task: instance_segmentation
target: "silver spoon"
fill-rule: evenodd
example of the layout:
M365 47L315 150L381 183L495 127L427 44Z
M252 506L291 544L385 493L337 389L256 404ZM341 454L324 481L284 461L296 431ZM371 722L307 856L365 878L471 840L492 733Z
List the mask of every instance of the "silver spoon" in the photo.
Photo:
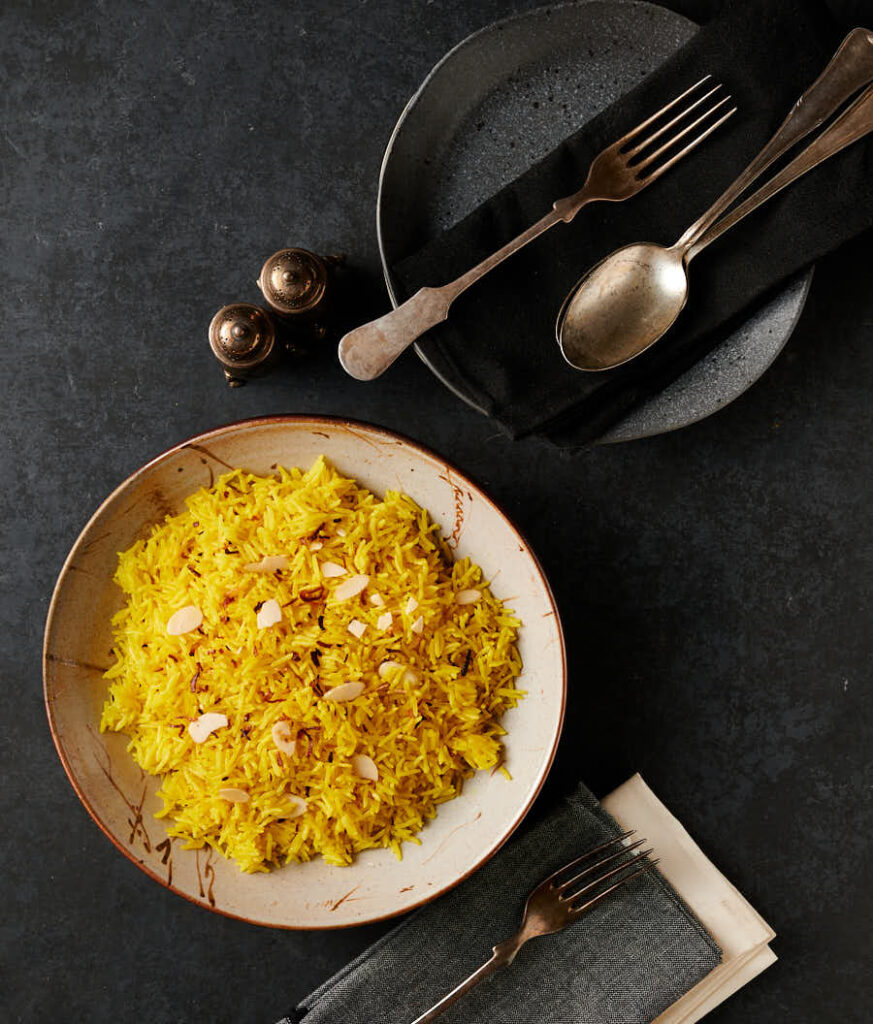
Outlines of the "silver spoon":
M691 259L739 220L815 166L873 130L873 87L867 89L845 112L779 173L728 214L718 217L772 162L821 123L861 86L873 81L873 33L858 28L848 36L824 72L797 103L775 136L722 196L669 248L653 243L639 243L619 249L588 272L567 296L557 319L556 336L563 355L572 366L585 371L601 371L619 366L645 351L672 326L686 303L689 288L687 270Z

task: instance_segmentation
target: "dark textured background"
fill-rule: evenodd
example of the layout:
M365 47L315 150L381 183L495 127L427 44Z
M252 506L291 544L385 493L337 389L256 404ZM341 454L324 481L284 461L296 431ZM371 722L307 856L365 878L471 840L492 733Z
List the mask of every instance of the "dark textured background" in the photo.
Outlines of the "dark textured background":
M113 849L80 806L57 761L42 706L39 653L45 611L57 571L82 525L105 494L147 458L192 433L244 416L285 411L346 414L395 428L442 451L484 484L528 533L553 581L565 620L573 668L569 721L550 791L580 777L600 793L638 769L718 864L778 930L779 963L713 1015L714 1021L866 1021L873 996L870 860L873 586L871 394L873 390L873 306L867 237L820 265L805 314L788 348L765 378L726 412L677 434L582 455L562 454L533 441L513 443L439 387L411 355L375 384L345 379L331 352L293 371L235 392L226 388L205 344L205 326L218 304L257 296L252 282L263 258L284 243L347 251L360 272L362 315L386 306L377 270L373 207L381 152L404 101L443 52L471 30L534 3L490 0L158 3L150 0L63 4L7 0L0 15L0 246L3 302L2 561L4 616L0 718L2 857L0 1016L13 1021L271 1021L383 931L384 925L323 934L270 931L213 915L158 887Z

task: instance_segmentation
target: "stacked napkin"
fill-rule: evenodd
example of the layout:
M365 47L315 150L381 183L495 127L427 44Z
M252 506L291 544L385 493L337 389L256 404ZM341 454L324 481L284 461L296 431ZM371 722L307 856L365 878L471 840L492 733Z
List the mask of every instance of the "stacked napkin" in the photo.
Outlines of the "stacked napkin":
M595 154L707 73L731 92L739 112L690 156L638 196L623 203L597 203L583 210L571 224L555 227L474 286L454 305L448 321L422 339L427 357L450 384L517 436L537 432L573 445L593 442L634 406L667 385L726 336L782 282L873 223L873 145L867 139L836 156L746 219L693 262L689 303L674 328L647 353L621 368L597 374L583 374L565 364L554 339L555 319L563 299L581 274L618 246L638 241L673 242L720 194L775 131L796 100L825 67L851 23L837 17L824 0L723 0L716 15L675 55L646 80L459 223L393 267L401 300L423 286L450 281L542 216L554 200L579 189ZM848 19L853 0L832 0L835 10Z
M767 944L775 934L713 866L638 775L599 804L584 787L539 821L524 828L482 869L444 897L418 911L303 1001L281 1024L409 1024L490 957L492 946L518 930L527 894L550 872L626 829L636 829L660 857L659 868L631 882L564 931L527 943L511 966L502 969L468 993L442 1016L447 1024L529 1024L536 1021L562 1024L642 1024L656 1019L661 1024L695 1021L774 960Z

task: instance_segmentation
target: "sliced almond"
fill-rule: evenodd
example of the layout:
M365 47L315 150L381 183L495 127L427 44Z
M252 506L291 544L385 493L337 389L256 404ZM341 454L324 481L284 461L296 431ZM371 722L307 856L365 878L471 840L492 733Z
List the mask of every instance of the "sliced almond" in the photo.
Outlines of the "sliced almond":
M362 694L365 688L365 683L358 681L341 684L327 691L324 695L324 699L339 702L343 702L353 700Z
M367 625L359 620L356 619L352 619L347 626L348 631L357 638L361 639L367 629Z
M199 716L199 718L189 723L187 729L193 741L198 744L202 743L217 729L226 727L228 724L227 716L222 713L214 712L208 712Z
M385 661L378 667L378 673L382 679L386 679L398 670L403 668L403 665L395 661ZM413 686L419 679L418 673L414 670L410 668L406 668L400 680Z
M424 627L424 620L422 616L420 616L411 624L410 629L414 632L418 634L422 634Z
M369 603L376 607L384 607L385 603L384 599L380 594L376 593L371 593L368 597Z
M457 592L455 596L455 600L458 605L468 605L478 602L482 596L482 592L478 589L466 589Z
M257 614L257 625L259 629L264 629L272 626L281 621L282 617L282 610L277 600L273 599L269 599L262 604Z
M180 609L171 616L166 625L168 635L181 635L197 629L203 621L203 615L200 609L192 604Z
M243 566L244 571L260 573L271 573L286 568L288 564L288 558L284 555L265 556L260 562L253 563L249 563Z
M341 527L337 528L336 533L339 537L343 537L343 538L347 536L346 530L344 528Z
M388 611L381 615L378 619L376 624L378 629L384 632L391 627L393 620L392 612Z
M316 541L311 542L309 546L310 551L317 551L323 549L323 542L319 540L314 540Z
M343 566L331 561L325 561L320 566L322 575L326 578L336 578L347 575L347 571Z
M406 603L405 610L408 615L410 615L418 608L419 604L417 600L414 597L410 596Z
M218 796L227 801L234 803L243 803L248 802L250 798L248 792L242 789L233 787L219 789Z
M273 725L271 733L274 744L281 752L289 756L294 754L296 746L296 742L293 737L290 725L287 721L279 721Z
M337 602L343 602L359 595L365 590L369 582L369 575L355 575L337 586L333 593L333 599Z
M289 810L287 817L291 819L302 816L308 808L308 803L303 798L293 795L289 795L287 799L289 806Z
M359 754L351 757L351 764L356 775L361 778L373 781L377 781L379 777L379 773L378 768L374 761L367 755Z

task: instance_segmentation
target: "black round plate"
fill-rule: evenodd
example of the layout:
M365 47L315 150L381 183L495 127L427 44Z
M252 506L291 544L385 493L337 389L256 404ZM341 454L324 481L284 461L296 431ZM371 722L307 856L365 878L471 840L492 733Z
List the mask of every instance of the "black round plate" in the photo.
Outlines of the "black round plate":
M438 63L408 103L393 132L383 160L377 208L377 226L384 273L392 301L396 304L391 266L452 225L554 148L558 143L644 78L696 32L695 23L665 8L635 0L593 0L538 9L498 22L468 37ZM605 436L606 441L628 440L676 429L708 416L736 398L764 373L790 337L804 304L813 272L809 270L789 283L725 341L661 393L636 409ZM475 406L471 396L443 379L462 399Z

